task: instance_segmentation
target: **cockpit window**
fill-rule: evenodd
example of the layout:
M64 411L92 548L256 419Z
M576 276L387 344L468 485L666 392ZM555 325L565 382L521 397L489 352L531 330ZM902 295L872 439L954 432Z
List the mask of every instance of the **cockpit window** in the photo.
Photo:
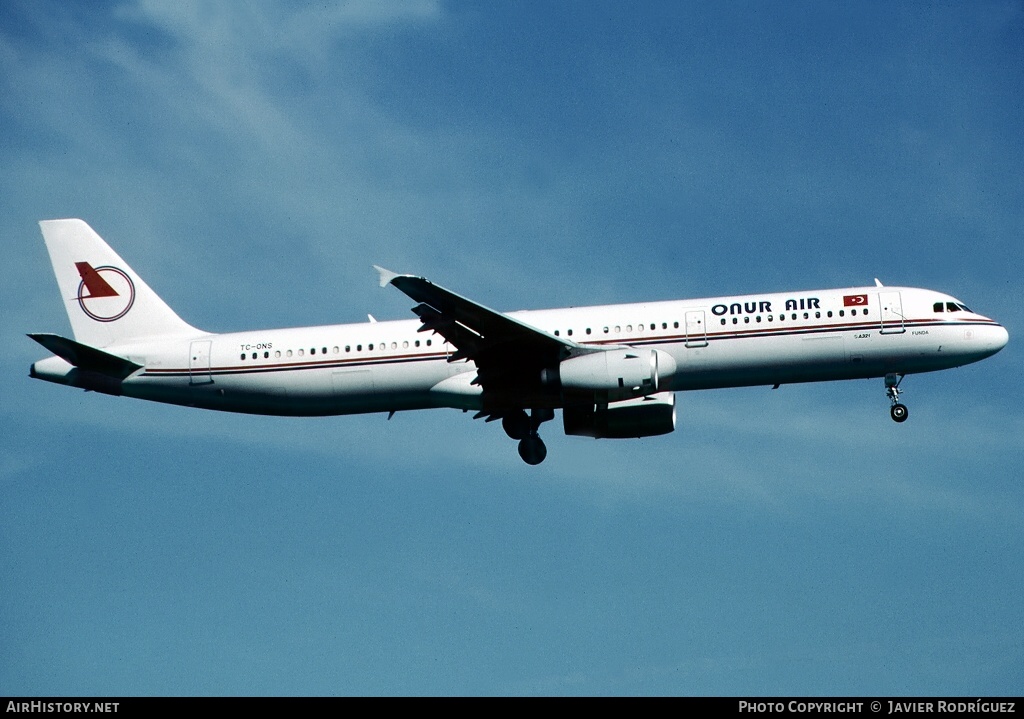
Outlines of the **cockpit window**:
M960 303L950 302L936 302L933 306L933 311L937 313L946 312L957 312L961 311L973 313L968 307Z

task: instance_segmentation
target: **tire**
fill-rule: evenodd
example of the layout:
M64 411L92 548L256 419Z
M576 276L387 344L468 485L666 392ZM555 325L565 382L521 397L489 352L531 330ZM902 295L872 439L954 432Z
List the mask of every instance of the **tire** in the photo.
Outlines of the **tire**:
M546 447L543 441L538 436L534 435L525 438L521 440L518 446L519 453L524 462L530 465L537 465L545 460L547 452Z
M892 406L890 412L892 418L895 422L900 423L905 422L909 415L909 411L905 405L897 403Z
M531 426L530 420L524 411L520 410L506 415L502 418L502 427L506 434L513 440L522 440L528 437Z

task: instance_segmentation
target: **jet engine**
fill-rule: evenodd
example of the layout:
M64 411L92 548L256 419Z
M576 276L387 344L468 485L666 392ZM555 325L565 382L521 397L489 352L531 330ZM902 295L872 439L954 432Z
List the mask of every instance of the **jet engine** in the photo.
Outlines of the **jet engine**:
M645 396L658 392L664 381L676 372L676 363L669 353L659 350L625 348L621 349L611 349L575 357L561 362L557 368L543 370L541 377L543 385L560 389L568 395L590 394L595 401L605 403Z
M570 406L563 409L563 427L566 435L583 436L597 438L635 438L667 434L675 430L675 394L671 392L662 392L639 398L604 405Z

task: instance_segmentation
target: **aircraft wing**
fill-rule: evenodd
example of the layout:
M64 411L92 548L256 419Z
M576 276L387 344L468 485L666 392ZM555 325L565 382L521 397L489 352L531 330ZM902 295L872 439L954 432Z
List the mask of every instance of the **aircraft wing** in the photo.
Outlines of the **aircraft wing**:
M484 306L437 285L422 277L397 274L376 266L382 286L393 285L418 303L412 310L422 321L421 331L435 331L456 348L449 361L472 360L478 369L474 384L480 384L486 396L512 395L539 389L541 371L575 355L590 353L596 350L550 334L507 315Z

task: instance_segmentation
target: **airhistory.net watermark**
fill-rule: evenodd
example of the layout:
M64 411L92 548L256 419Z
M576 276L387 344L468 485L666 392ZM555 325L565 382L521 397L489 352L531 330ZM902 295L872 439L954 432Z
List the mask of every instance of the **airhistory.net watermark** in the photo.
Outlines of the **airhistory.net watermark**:
M8 701L4 712L11 713L114 713L118 711L119 702L70 702L48 701Z

